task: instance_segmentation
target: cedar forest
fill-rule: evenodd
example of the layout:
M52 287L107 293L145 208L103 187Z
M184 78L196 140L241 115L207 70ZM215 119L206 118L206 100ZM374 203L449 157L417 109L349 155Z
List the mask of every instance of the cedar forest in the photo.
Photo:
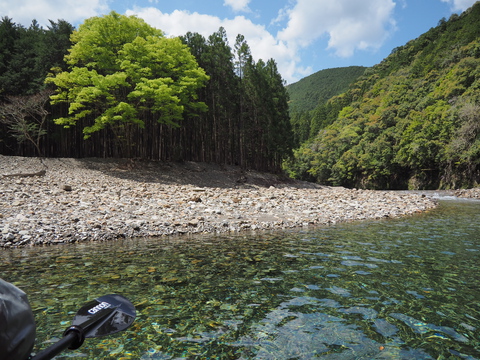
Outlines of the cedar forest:
M45 30L34 21L28 29L5 17L0 21L0 153L6 155L59 157L118 157L170 161L189 161L210 162L269 172L285 172L292 177L328 185L377 189L426 189L472 187L480 183L480 25L480 1L460 15L454 14L449 20L441 19L436 27L395 50L380 63L370 68L355 67L324 70L285 88L274 59L253 61L249 46L242 35L238 35L232 50L223 27L206 39L198 33L189 33L179 38L166 38L160 30L152 28L139 18L122 16L113 12L108 15L88 19L77 29L63 20L52 22Z
M0 95L2 104L0 108L0 153L8 155L59 157L117 157L169 161L194 161L238 165L243 168L279 172L283 159L291 154L292 147L286 88L274 60L254 62L244 36L238 35L233 52L228 44L226 31L222 27L207 39L196 33L188 33L180 38L168 38L136 16L126 17L113 12L108 15L88 19L76 30L64 21L52 22L48 29L40 28L35 22L28 28L17 25L10 19L4 17L0 25Z

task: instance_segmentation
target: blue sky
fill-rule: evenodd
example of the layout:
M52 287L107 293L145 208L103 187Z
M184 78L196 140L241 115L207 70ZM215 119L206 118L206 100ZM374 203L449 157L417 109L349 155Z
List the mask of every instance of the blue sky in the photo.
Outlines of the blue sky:
M475 0L80 0L0 0L0 16L9 16L14 22L28 26L34 18L43 26L48 25L48 20L64 19L77 26L89 17L102 15L114 10L121 14L140 16L150 24L164 31L167 36L183 35L188 31L197 32L207 37L222 26L226 29L232 48L238 33L244 35L256 60L274 58L284 79L291 83L322 69L354 65L373 66L390 54L392 49L414 39L436 25L444 17L448 19L453 13L460 13L475 3Z

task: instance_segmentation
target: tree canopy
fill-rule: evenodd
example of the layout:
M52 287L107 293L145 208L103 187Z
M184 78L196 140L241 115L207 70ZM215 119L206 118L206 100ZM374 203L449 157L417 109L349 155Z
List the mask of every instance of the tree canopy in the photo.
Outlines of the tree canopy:
M272 171L280 171L283 159L291 154L292 144L292 135L288 110L288 95L274 60L254 62L248 44L242 35L237 36L234 50L229 46L225 30L221 28L207 39L199 34L188 33L183 39L192 50L198 61L211 78L203 95L210 111L194 122L199 128L198 135L202 135L201 146L206 159L210 158L217 162L236 164L244 167Z
M205 104L197 101L196 91L205 84L208 78L203 69L199 67L194 57L179 38L166 38L161 31L151 27L142 20L134 16L126 17L111 11L109 15L87 19L72 35L73 46L66 57L68 69L48 79L48 82L55 84L58 90L52 97L54 103L65 102L69 104L68 115L55 119L56 123L67 126L74 125L85 119L84 133L87 138L94 132L111 127L117 135L126 139L128 147L132 145L128 129L133 126L145 127L146 113L154 115L157 122L177 125L186 111L197 111L206 110Z
M51 67L64 68L64 55L71 44L69 38L73 30L73 26L64 20L51 21L47 29L41 28L35 20L26 28L13 22L9 17L3 17L0 22L0 102L4 96L32 95L42 90L45 86L44 81Z
M49 91L45 85L45 79L51 68L65 69L64 56L71 45L70 36L73 30L73 26L64 20L52 21L46 29L39 26L34 19L28 28L18 24L8 17L3 17L0 22L0 152L7 153L14 151L23 151L27 154L33 153L38 154L44 153L47 144L43 141L48 133L47 128L51 120L47 117L51 109L45 96Z
M51 27L43 29L34 22L28 30L14 24L11 19L4 19L0 24L0 70L1 87L0 108L5 110L0 126L0 152L5 154L74 157L130 157L168 161L198 161L240 166L245 169L278 172L285 157L291 154L292 140L288 109L288 95L274 59L254 61L244 37L239 35L238 48L234 52L228 43L226 31L222 28L206 38L196 33L189 33L179 38L166 38L160 30L151 27L139 18L123 16L113 12L108 15L88 19L76 30L63 21L51 22ZM29 104L44 87L55 91L52 102L46 104L41 116L26 115L19 104ZM38 64L35 77L31 77L31 63ZM26 63L20 67L15 59L20 59ZM32 140L22 142L24 135L30 136ZM11 116L13 110L22 116ZM23 34L39 34L25 38ZM18 78L29 80L19 84ZM12 127L12 120L19 122Z

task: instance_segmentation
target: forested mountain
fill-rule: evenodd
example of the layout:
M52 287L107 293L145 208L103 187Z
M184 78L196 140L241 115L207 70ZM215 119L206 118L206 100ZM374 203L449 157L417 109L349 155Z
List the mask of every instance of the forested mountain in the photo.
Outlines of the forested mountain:
M419 37L396 49L379 64L369 69L344 93L334 97L314 110L310 120L316 128L316 135L296 150L294 158L285 165L286 170L293 176L326 184L354 187L394 189L412 188L448 188L472 186L480 183L480 1L461 15L453 14L449 20L441 19L438 25Z
M336 68L322 70L287 86L287 90L290 98L289 104L289 108L294 139L293 141L296 147L316 135L321 126L316 119L313 111L316 107L324 105L329 99L346 91L351 83L353 83L359 76L363 74L366 68L359 66L350 66L352 67Z
M358 66L352 66L348 67L336 68L322 70L306 77L292 84L287 85L287 90L290 98L289 105L291 113L308 112L314 109L317 105L326 103L329 99L346 91L351 83L355 81L358 77L364 73L366 67Z
M12 155L68 157L129 157L172 161L199 161L239 165L244 168L275 172L280 171L283 159L291 154L293 143L288 111L288 95L274 60L254 62L248 45L243 36L239 35L233 49L229 46L224 28L205 39L202 35L189 33L179 38L165 38L161 30L152 28L139 18L123 16L113 12L108 15L87 19L77 30L64 21L52 22L47 29L40 28L34 20L28 30L5 16L0 23L0 153Z

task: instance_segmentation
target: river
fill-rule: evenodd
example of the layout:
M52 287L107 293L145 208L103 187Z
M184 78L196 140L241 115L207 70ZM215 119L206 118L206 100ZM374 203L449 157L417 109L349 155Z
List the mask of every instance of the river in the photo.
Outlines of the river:
M133 239L110 242L5 250L0 253L0 273L2 278L15 284L28 294L37 324L36 352L60 338L77 310L90 300L109 293L118 293L130 299L137 308L137 318L130 328L111 337L88 339L79 350L63 352L58 359L279 359L480 359L480 201L440 200L439 207L427 213L396 219L356 222L325 227L285 231L146 239Z

